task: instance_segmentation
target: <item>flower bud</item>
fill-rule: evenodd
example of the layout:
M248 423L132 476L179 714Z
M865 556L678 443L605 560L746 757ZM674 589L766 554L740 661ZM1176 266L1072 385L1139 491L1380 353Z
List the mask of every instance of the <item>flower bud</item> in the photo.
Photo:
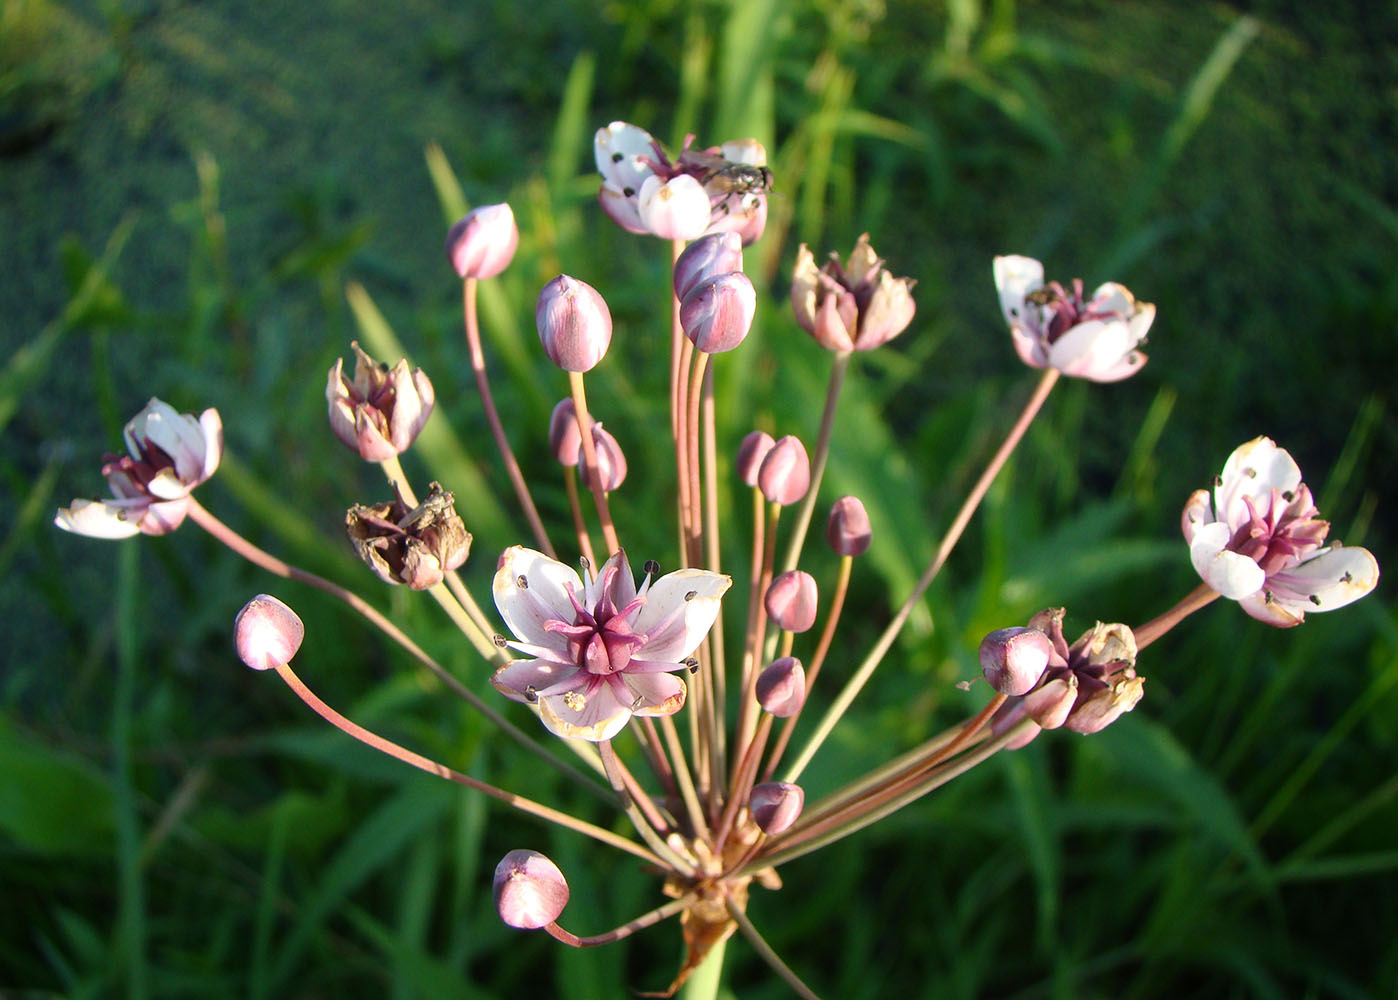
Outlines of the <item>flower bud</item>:
M605 431L599 422L593 421L592 434L598 474L603 492L610 492L620 487L625 480L628 470L625 456L617 441L610 433ZM590 489L592 485L585 461L579 462L580 478L583 485Z
M498 864L493 877L493 895L501 920L508 925L521 929L538 929L553 923L563 911L569 899L569 888L561 871L549 858L537 852L520 849L509 852Z
M477 207L452 226L447 235L445 249L447 257L460 277L482 279L494 277L503 271L511 261L518 245L519 233L510 205L504 203Z
M257 670L274 669L288 664L298 651L304 637L304 624L291 608L273 596L261 594L249 601L236 616L234 626L235 647L239 657L248 667Z
M984 676L995 690L1005 695L1016 696L1027 694L1036 685L1047 667L1054 646L1047 636L1036 629L1024 627L1010 627L992 631L984 637L979 648L979 658Z
M736 232L712 233L691 243L675 262L673 285L676 299L683 301L693 289L703 282L719 275L743 270L742 240Z
M750 279L740 271L734 271L703 281L690 291L681 304L681 327L698 350L711 354L725 352L736 348L746 337L752 326L756 308L756 293Z
M549 428L549 443L552 454L564 466L577 466L581 458L581 436L577 422L575 404L571 398L565 398L557 404L551 414Z
M806 694L804 669L800 661L794 657L788 656L777 659L761 672L756 682L756 697L759 704L764 710L779 718L788 718L797 714L803 706Z
M433 482L428 497L411 511L400 497L391 502L369 506L355 505L346 514L347 533L357 553L379 578L390 584L405 584L415 590L424 590L441 583L446 573L462 565L469 554L472 537L454 508L454 497Z
M845 496L835 502L831 510L826 533L827 540L834 551L843 556L857 557L867 551L871 542L871 526L867 512L861 501L853 496Z
M353 380L343 376L343 360L339 358L329 371L326 394L332 430L341 441L367 461L380 462L406 451L425 424L435 404L435 394L429 379L419 368L410 371L405 358L391 369L368 356L355 341L351 343L357 361Z
M607 306L601 295L591 285L565 275L560 275L544 286L536 303L536 326L545 351L555 364L569 372L586 372L596 365L607 352L612 333L612 320Z
M758 475L761 464L776 443L766 431L755 430L745 436L738 449L736 463L740 479L748 486L756 487L758 483Z
M779 575L771 582L764 599L765 608L770 619L783 630L796 633L805 632L811 628L816 618L818 602L817 584L813 577L804 571L792 570Z
M810 464L806 449L796 437L788 435L778 440L762 461L758 475L758 485L767 501L784 506L788 506L802 500L810 486Z
M799 817L804 805L804 792L800 785L789 782L775 781L762 783L753 787L749 801L749 809L755 823L768 835L780 834L790 827Z
M1011 698L992 716L991 733L995 738L1001 736L1029 718L1026 702L1024 698ZM1006 744L1005 749L1012 750L1021 748L1029 744L1043 731L1043 727L1033 721L1024 731Z

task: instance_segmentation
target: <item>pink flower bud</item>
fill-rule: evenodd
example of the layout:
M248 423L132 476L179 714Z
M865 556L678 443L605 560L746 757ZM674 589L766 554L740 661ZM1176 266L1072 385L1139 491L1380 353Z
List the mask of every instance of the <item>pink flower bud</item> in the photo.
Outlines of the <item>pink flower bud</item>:
M273 669L288 664L298 651L304 637L304 625L292 609L273 596L262 594L249 601L236 616L234 626L235 647L239 657L248 667L257 670Z
M1037 684L1048 664L1054 649L1049 637L1036 629L1024 627L1010 627L992 631L985 636L979 647L979 658L983 673L994 689L1003 694L1014 696L1026 694Z
M827 526L826 538L829 544L839 555L855 557L863 554L870 546L872 534L868 514L862 502L854 496L845 496L838 500L832 507Z
M749 809L754 821L767 835L775 835L785 831L798 819L804 805L804 792L800 785L788 782L775 781L758 784L753 788L749 801Z
M756 308L756 292L751 282L743 272L733 271L701 282L688 293L681 305L681 325L685 334L699 350L709 354L726 352L735 348L745 339L752 326Z
M743 270L742 240L738 234L732 231L711 234L698 239L689 245L676 261L673 284L676 299L683 301L694 288L704 281L722 274Z
M563 911L569 899L569 888L561 871L549 858L537 852L520 849L508 853L497 866L493 880L493 895L501 920L508 925L521 929L538 929L553 923Z
M758 475L761 464L776 443L766 431L755 430L744 437L738 449L736 463L740 479L747 485L754 487L758 485Z
M1029 718L1026 702L1023 698L1011 698L992 717L991 734L998 738ZM1005 749L1012 750L1021 748L1029 744L1043 731L1043 727L1031 721L1024 731L1005 745Z
M601 424L594 421L592 429L597 468L603 492L610 492L620 487L625 480L628 470L625 455L614 437L603 429ZM583 485L590 489L592 485L585 462L579 462L580 478Z
M810 486L810 465L807 453L803 445L796 437L788 435L778 440L763 460L758 475L758 487L768 501L785 507L802 500Z
M540 339L549 358L565 371L586 372L596 365L607 352L612 332L612 321L607 305L599 293L590 285L565 275L560 275L544 286L538 298L536 309L536 324Z
M563 466L578 466L581 456L581 435L578 428L575 405L571 398L565 398L556 405L551 415L549 427L549 443L552 454Z
M813 577L804 571L792 570L778 575L768 588L764 601L768 617L783 630L796 633L805 632L811 628L816 618L818 601L817 585Z
M804 669L798 658L787 656L776 660L763 670L756 682L756 695L759 705L766 711L779 718L788 718L797 714L803 706L806 694Z
M519 233L510 205L502 203L477 207L452 226L447 235L445 249L447 257L460 277L482 279L494 277L503 271L511 261L518 245Z

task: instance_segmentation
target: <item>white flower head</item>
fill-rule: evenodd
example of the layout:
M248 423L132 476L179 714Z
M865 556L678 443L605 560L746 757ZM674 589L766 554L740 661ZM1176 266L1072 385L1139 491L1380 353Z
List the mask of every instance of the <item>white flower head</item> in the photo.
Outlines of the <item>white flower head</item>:
M1323 547L1330 524L1320 518L1294 459L1267 437L1258 437L1233 451L1212 491L1200 490L1190 496L1182 515L1182 530L1190 547L1191 561L1205 583L1223 596L1238 601L1249 615L1280 628L1299 625L1307 611L1331 611L1361 598L1375 587L1380 570L1372 553L1360 547L1342 547L1337 541Z
M596 574L583 579L569 567L533 549L515 545L502 554L493 585L496 606L516 639L508 645L527 656L498 669L491 683L514 700L537 703L543 723L556 735L598 742L613 738L634 715L659 716L675 714L683 705L688 690L676 672L695 666L689 658L718 617L721 598L732 583L728 576L700 569L679 570L652 581L654 566L648 563L646 578L638 590L623 551L612 555Z

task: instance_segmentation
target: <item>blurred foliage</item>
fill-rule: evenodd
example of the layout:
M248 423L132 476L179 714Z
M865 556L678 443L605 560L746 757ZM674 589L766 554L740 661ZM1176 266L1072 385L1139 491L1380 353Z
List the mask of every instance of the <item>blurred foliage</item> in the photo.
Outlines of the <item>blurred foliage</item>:
M1397 430L1386 418L1398 320L1398 157L1394 157L1398 13L1302 4L1067 3L711 0L707 2L398 4L7 0L0 12L0 199L4 533L0 606L11 625L0 689L0 989L69 996L617 996L670 981L680 950L672 927L584 954L500 926L485 887L496 859L518 845L548 851L574 884L568 926L593 934L655 905L655 885L627 861L523 820L372 754L310 719L280 686L234 665L228 623L246 598L273 585L193 530L119 546L61 535L48 525L53 506L100 487L97 462L147 396L223 412L231 457L200 497L259 544L365 592L455 672L482 687L481 664L415 594L377 591L338 539L343 508L384 488L324 432L323 372L372 318L432 374L441 404L432 438L405 463L459 491L509 495L479 414L460 336L459 286L440 258L440 236L464 204L509 199L524 231L515 265L481 291L498 404L547 518L561 524L567 501L542 447L548 411L565 384L535 348L529 313L538 287L562 268L599 286L617 318L613 356L590 378L595 408L629 453L633 477L614 502L632 552L669 552L668 499L647 490L666 466L666 443L649 433L664 393L665 259L661 245L621 233L595 210L590 131L622 117L673 143L755 135L768 145L777 179L770 227L749 265L768 295L742 362L718 365L721 432L729 445L754 425L813 436L829 364L784 310L784 280L798 242L845 254L864 230L896 273L917 277L918 321L900 340L857 363L842 403L827 493L859 492L873 513L877 543L855 577L844 647L860 655L914 575L1031 386L1008 348L988 271L995 252L1040 255L1052 276L1121 281L1159 306L1149 366L1128 384L1059 388L888 663L809 775L814 795L924 737L964 709L981 633L1064 603L1072 626L1149 619L1193 584L1176 528L1179 504L1245 439L1267 432L1295 454L1340 537L1386 555L1395 534L1378 501L1395 493ZM813 859L784 868L785 890L753 896L751 915L784 957L826 997L1369 997L1398 983L1398 921L1382 901L1396 889L1398 632L1385 593L1282 634L1219 602L1148 652L1144 705L1098 738L1045 737ZM357 719L472 774L607 821L597 807L535 766L315 591L283 586L312 636L301 662L322 695ZM525 532L482 500L470 578L482 594L496 551ZM732 946L730 983L744 999L788 995L743 945ZM747 510L733 495L727 559L741 565ZM822 583L834 561L811 553Z

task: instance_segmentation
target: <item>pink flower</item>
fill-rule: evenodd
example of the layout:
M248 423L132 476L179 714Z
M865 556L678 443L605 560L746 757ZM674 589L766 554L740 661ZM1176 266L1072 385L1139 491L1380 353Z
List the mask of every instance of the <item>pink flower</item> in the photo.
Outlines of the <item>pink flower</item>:
M1082 281L1074 278L1071 293L1056 281L1045 286L1042 263L1025 256L996 256L993 271L1003 313L1010 327L1015 348L1022 361L1033 368L1055 368L1064 374L1105 383L1124 379L1142 367L1148 358L1137 349L1144 341L1155 314L1154 304L1137 302L1128 289L1116 283L1101 284L1085 302Z
M766 191L771 185L771 176L765 165L765 149L755 140L742 140L703 150L690 150L691 136L677 159L672 162L649 132L619 120L597 131L595 138L595 161L604 181L598 195L602 208L616 223L629 232L654 235L667 239L692 240L707 233L736 232L746 244L760 237L766 221Z
M910 293L915 281L907 278L895 278L887 271L869 243L868 234L862 234L844 266L835 254L820 268L816 267L812 253L802 243L795 266L790 296L796 320L822 347L837 351L871 350L894 338L909 325L915 314L915 303Z
M382 462L403 452L410 446L429 418L435 405L435 395L430 380L421 369L410 369L405 358L392 368L372 358L352 341L356 359L353 379L344 375L343 360L338 358L328 373L326 395L331 428L340 441L367 461Z
M123 538L140 533L159 535L175 530L187 515L190 492L215 472L221 459L223 440L221 420L216 410L207 408L199 417L180 413L154 397L123 429L128 456L108 456L102 470L115 496L106 500L75 499L70 507L58 510L54 524L65 530L94 537Z
M1191 561L1205 583L1225 597L1238 601L1249 615L1277 627L1300 625L1307 611L1329 611L1366 596L1376 585L1380 570L1373 555L1365 549L1332 543L1322 549L1330 524L1319 519L1310 491L1301 480L1301 472L1291 456L1267 437L1258 437L1232 452L1212 493L1201 489L1190 496L1182 516L1182 530L1190 547Z
M543 724L558 736L599 742L613 738L633 715L668 716L682 708L688 691L682 678L673 675L694 665L688 659L718 617L721 598L731 584L730 577L704 570L684 569L651 582L652 566L638 591L623 552L614 553L595 577L588 572L585 582L569 567L531 549L515 545L502 554L493 587L497 608L517 640L508 644L527 656L498 670L491 682L511 699L538 703Z

